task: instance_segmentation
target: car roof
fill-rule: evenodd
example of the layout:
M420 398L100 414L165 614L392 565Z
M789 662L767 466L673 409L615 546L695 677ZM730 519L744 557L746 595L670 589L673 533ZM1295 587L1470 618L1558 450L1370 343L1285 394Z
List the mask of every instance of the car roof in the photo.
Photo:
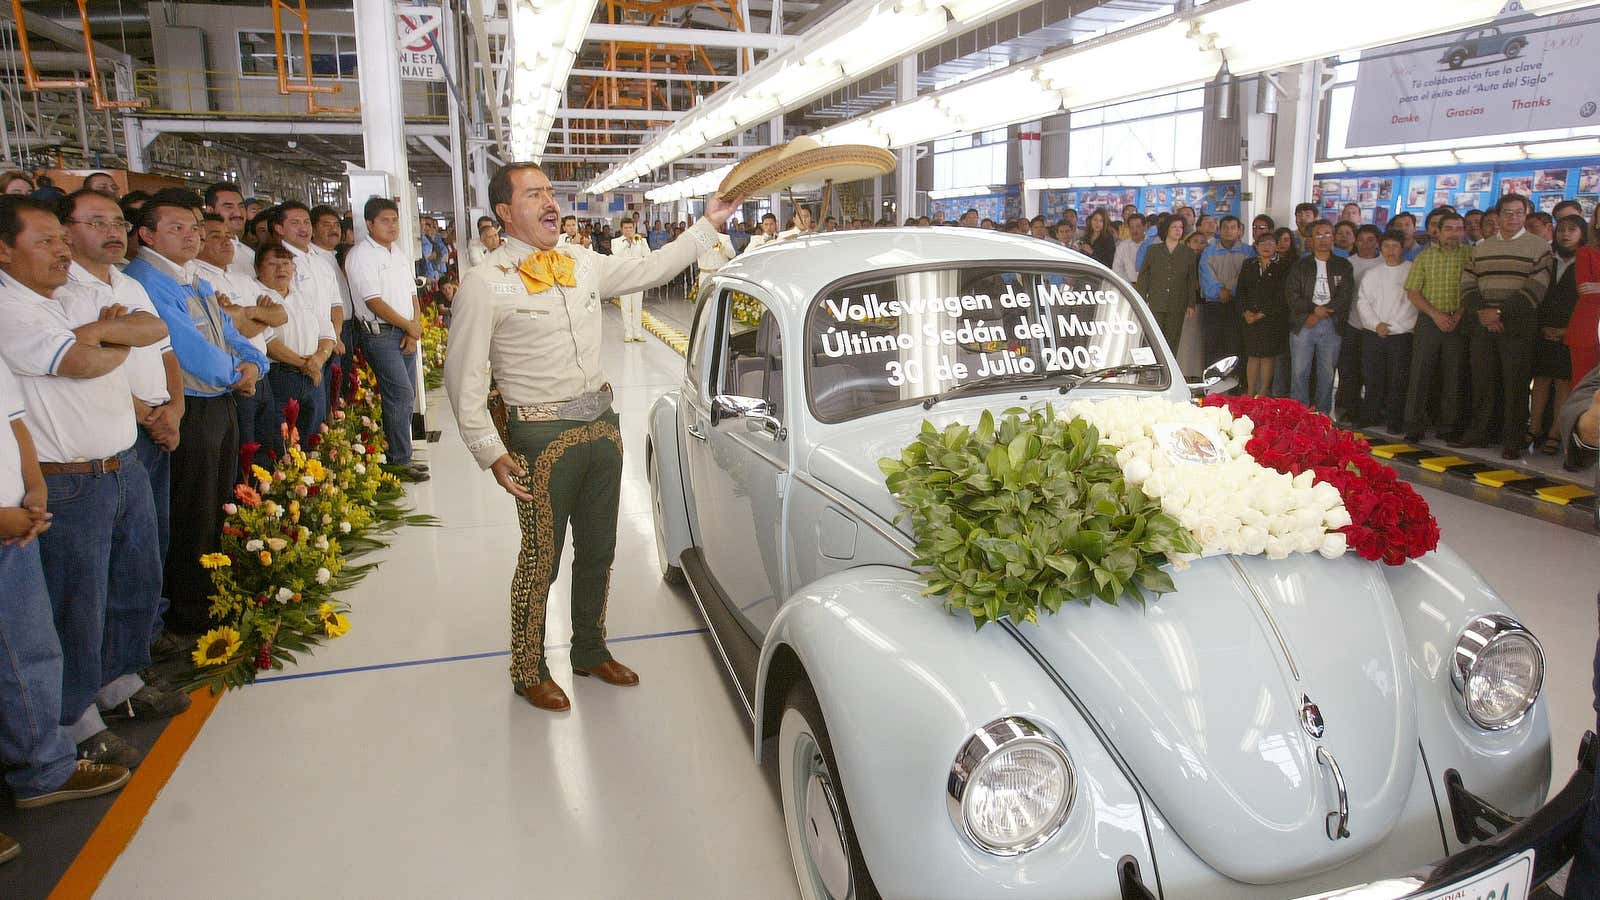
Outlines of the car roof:
M1051 241L983 229L952 226L865 229L824 233L769 244L741 254L718 271L718 276L738 278L759 285L777 301L802 315L821 288L843 278L875 271L921 265L932 268L959 262L1003 262L1060 265L1064 263L1090 268L1109 275L1109 271L1090 257Z

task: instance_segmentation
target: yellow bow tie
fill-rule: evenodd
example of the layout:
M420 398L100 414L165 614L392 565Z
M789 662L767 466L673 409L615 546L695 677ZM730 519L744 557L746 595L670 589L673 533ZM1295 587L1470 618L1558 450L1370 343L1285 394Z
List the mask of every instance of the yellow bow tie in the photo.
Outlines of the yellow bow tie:
M568 256L549 249L535 253L523 259L517 267L517 271L527 291L531 294L541 293L556 285L571 287L576 286L574 261Z

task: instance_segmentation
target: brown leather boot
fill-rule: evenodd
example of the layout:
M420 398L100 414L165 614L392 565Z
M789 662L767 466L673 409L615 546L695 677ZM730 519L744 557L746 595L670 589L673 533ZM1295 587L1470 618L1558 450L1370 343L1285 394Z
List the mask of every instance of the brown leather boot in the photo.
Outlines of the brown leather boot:
M520 692L529 703L535 707L549 711L557 712L569 710L571 705L567 696L559 685L552 679L523 687Z
M588 669L573 668L574 674L581 677L587 677L594 676L609 684L617 686L636 686L639 682L639 678L636 673L621 663L614 660L609 660L599 665Z

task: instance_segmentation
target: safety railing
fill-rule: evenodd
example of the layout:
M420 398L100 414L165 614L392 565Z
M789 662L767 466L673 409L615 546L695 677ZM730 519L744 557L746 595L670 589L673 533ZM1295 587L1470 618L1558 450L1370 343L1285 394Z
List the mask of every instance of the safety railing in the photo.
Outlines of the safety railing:
M304 98L299 95L280 93L275 74L246 75L236 71L157 68L141 68L134 71L134 94L148 103L139 112L144 115L182 117L205 117L223 119L303 119L308 117ZM405 81L402 87L406 120L413 122L446 121L448 91L443 83ZM359 90L356 78L328 79L344 86L344 93L354 97ZM321 119L356 119L357 114L325 112L315 117Z

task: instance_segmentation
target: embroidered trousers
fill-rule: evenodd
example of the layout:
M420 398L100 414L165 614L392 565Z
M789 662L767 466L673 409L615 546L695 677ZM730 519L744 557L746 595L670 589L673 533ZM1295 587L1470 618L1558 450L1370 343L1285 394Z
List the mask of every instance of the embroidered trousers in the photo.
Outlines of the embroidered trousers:
M551 678L544 651L546 607L551 587L556 580L569 522L574 540L574 562L571 577L572 665L587 669L612 659L605 645L605 618L610 575L615 550L622 461L622 450L617 413L609 411L596 421L508 422L508 449L527 473L520 484L534 497L531 502L517 501L521 546L511 592L511 677L517 689Z

